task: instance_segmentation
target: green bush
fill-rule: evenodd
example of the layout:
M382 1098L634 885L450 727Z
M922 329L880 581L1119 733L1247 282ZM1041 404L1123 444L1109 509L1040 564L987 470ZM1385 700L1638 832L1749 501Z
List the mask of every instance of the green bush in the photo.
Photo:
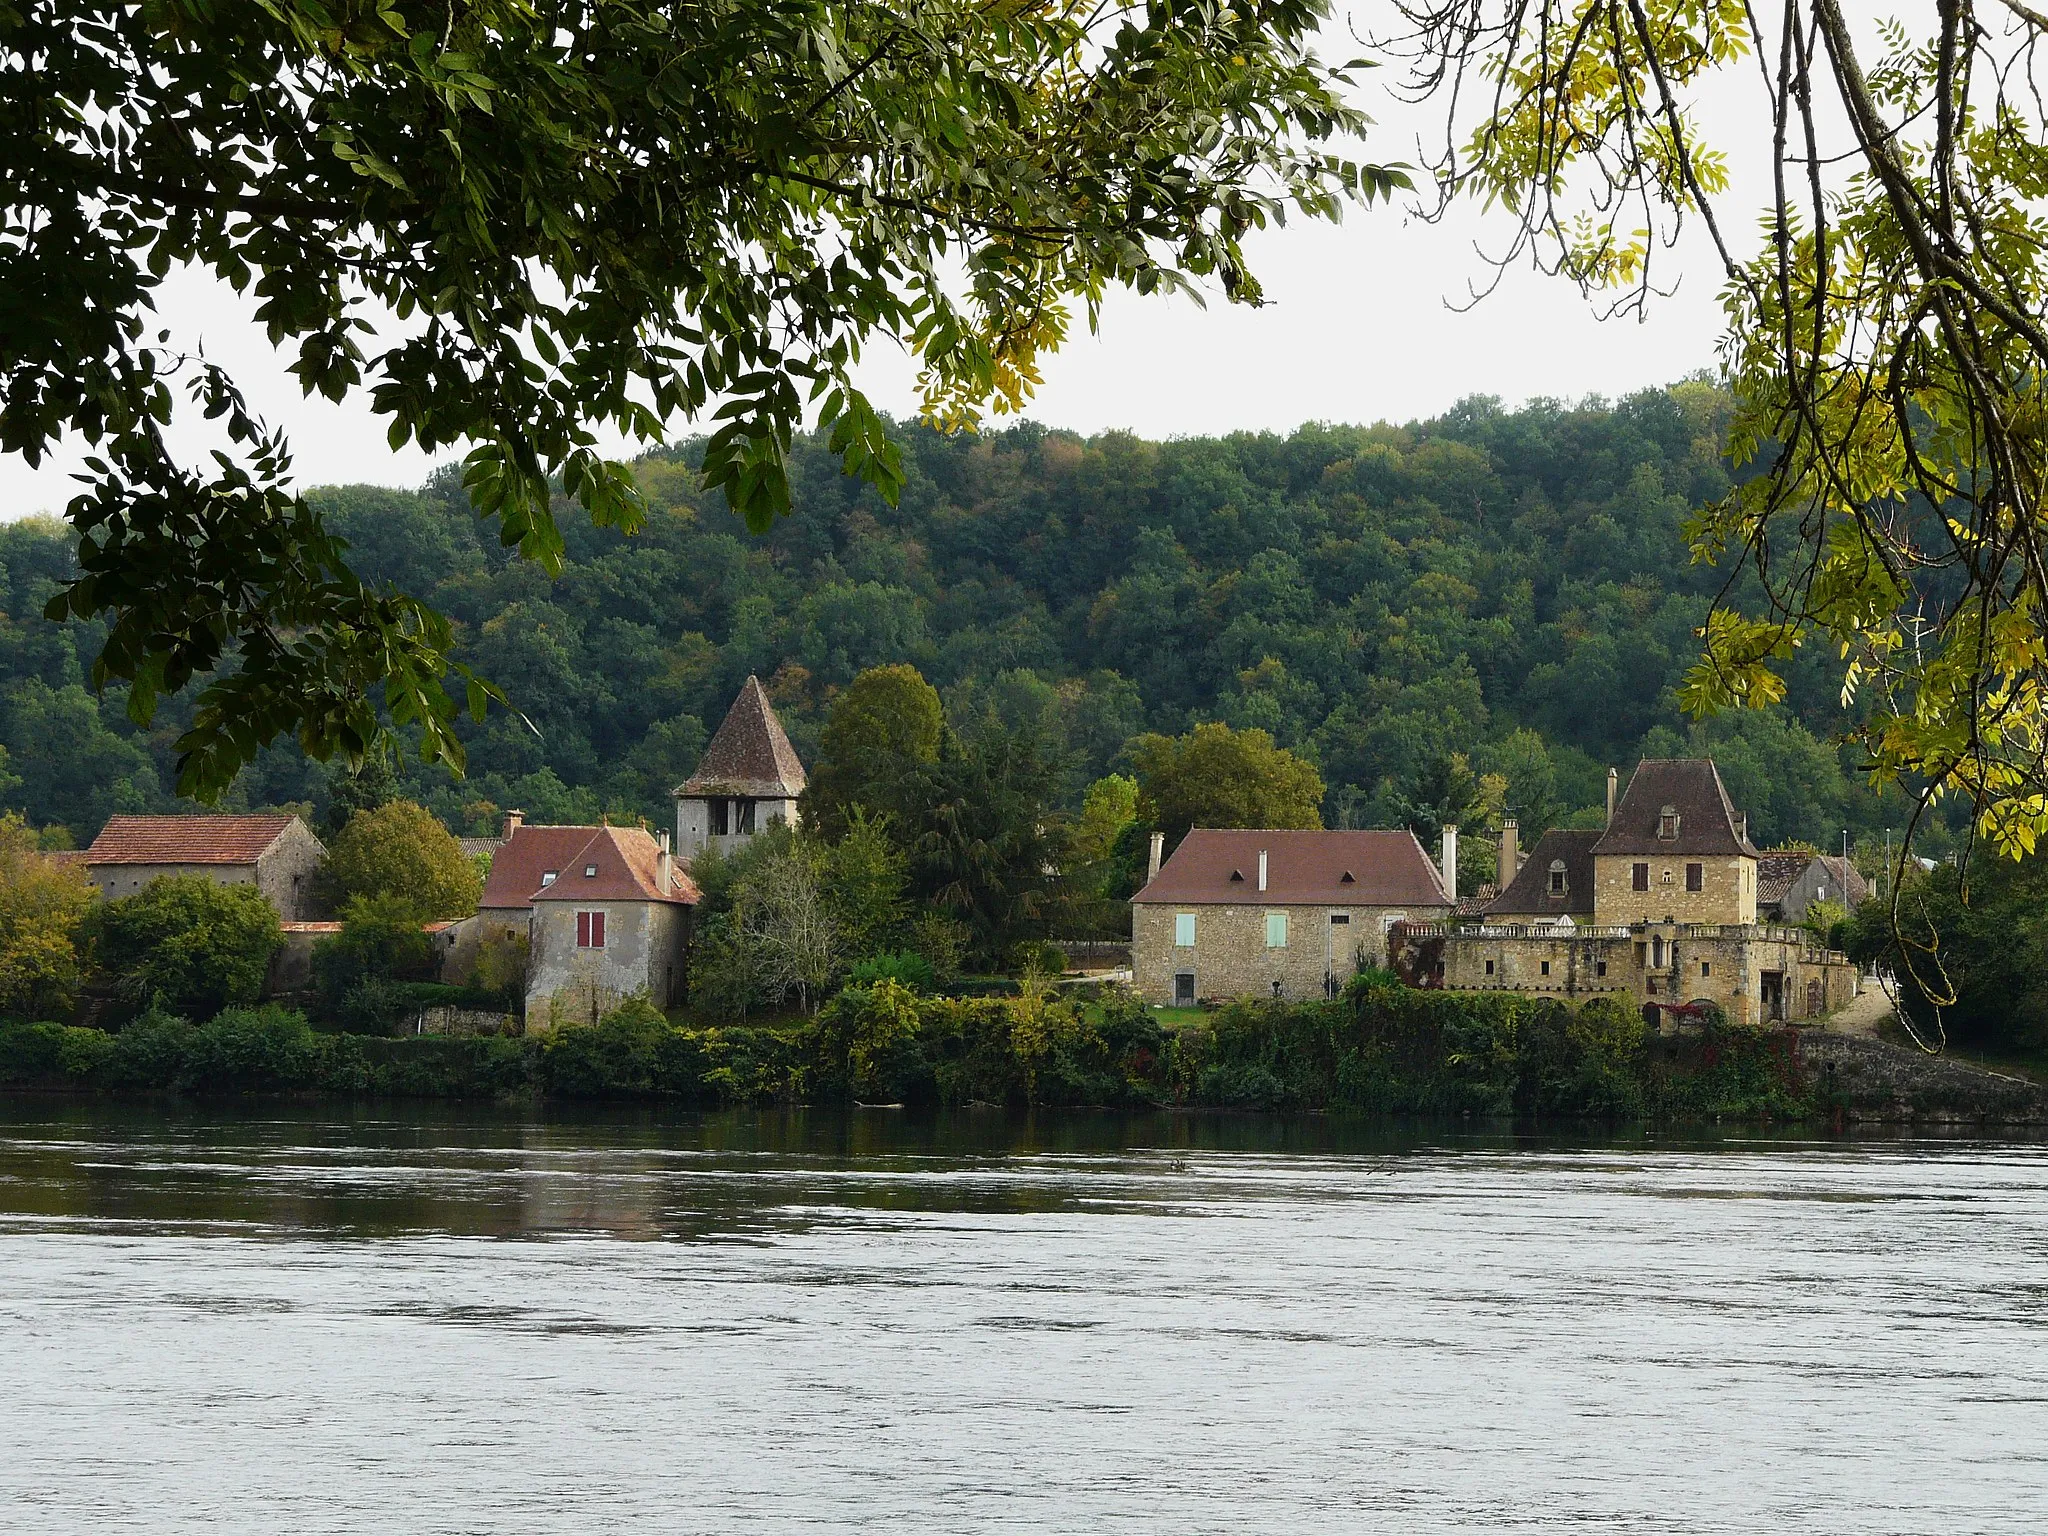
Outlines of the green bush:
M866 987L885 979L893 981L916 992L929 993L936 985L936 974L930 962L915 952L875 954L856 962L851 969L850 984L857 987Z
M159 877L135 895L98 903L87 915L83 929L93 966L121 999L139 1007L159 998L172 1007L208 1016L231 1003L252 1003L260 996L271 960L283 942L279 920L268 902L253 885L222 885L201 876Z

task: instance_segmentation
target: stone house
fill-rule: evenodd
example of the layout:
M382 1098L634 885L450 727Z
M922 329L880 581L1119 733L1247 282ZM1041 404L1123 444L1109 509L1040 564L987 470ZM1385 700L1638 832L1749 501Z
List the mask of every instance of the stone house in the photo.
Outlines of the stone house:
M324 859L324 848L303 821L292 814L167 816L118 815L111 818L81 858L89 878L104 899L132 895L162 876L200 876L221 884L254 884L285 923L303 921L312 915L316 903L315 879Z
M506 816L501 839L497 840L476 913L445 930L437 939L439 971L445 980L463 982L471 976L478 955L487 941L530 942L533 894L554 882L599 829L594 826L528 825L516 810Z
M531 894L525 1015L529 1031L562 1023L594 1023L626 996L643 992L656 1007L667 1007L685 995L692 910L701 894L672 856L666 833L658 839L641 829L600 826Z
M676 855L686 864L707 846L729 854L778 821L796 825L799 798L807 782L805 771L757 677L749 676L690 778L671 792L676 801Z
M1853 911L1869 896L1869 884L1850 860L1803 850L1776 850L1765 850L1759 857L1758 884L1758 911L1766 920L1794 924L1804 921L1809 908L1817 901L1831 902Z
M1399 922L1443 918L1453 909L1455 828L1446 835L1448 880L1409 831L1244 830L1192 829L1162 866L1160 840L1155 836L1149 882L1132 898L1132 971L1134 988L1151 1004L1187 1006L1203 999L1244 997L1321 998L1332 996L1362 967L1384 963L1387 931Z
M1747 838L1746 817L1734 809L1712 761L1644 760L1617 801L1611 772L1607 824L1597 832L1551 832L1474 925L1407 924L1392 935L1393 964L1413 984L1464 990L1504 990L1572 998L1612 995L1629 999L1655 1024L1668 1012L1713 1003L1738 1022L1773 1022L1828 1014L1855 997L1858 978L1846 957L1821 947L1805 931L1758 922L1759 854Z

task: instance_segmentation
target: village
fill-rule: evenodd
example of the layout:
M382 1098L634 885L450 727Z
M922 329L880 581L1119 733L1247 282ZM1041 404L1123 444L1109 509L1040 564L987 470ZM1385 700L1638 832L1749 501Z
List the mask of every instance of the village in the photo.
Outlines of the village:
M1524 854L1512 816L1492 831L1497 879L1459 901L1459 828L1446 825L1434 859L1411 830L1191 828L1170 852L1155 831L1142 883L1130 900L1130 944L1076 977L1129 988L1162 1011L1256 1000L1334 999L1361 972L1388 971L1413 989L1626 1001L1652 1030L1687 1028L1709 1012L1743 1026L1821 1020L1859 994L1857 967L1802 922L1811 909L1855 910L1869 889L1850 861L1803 848L1758 850L1711 759L1644 760L1624 785L1611 769L1604 826L1546 830ZM422 924L437 980L461 987L488 965L516 972L504 1016L481 1027L528 1034L596 1023L629 998L665 1011L687 1004L700 860L725 861L774 829L798 826L807 773L760 682L749 677L691 773L673 788L674 830L614 825L541 825L508 811L496 837L463 839L462 850L486 867L473 913ZM310 988L320 947L336 940L344 924L317 912L324 848L302 819L281 815L115 816L75 860L102 898L134 897L159 879L184 877L255 888L277 913L282 940L265 976L264 996L292 1000ZM477 1028L476 1009L419 1009L415 1031Z

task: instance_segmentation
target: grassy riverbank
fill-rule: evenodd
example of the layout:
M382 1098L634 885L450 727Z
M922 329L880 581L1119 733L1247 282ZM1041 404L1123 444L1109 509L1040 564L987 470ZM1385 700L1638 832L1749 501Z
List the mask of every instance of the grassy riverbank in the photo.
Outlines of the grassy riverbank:
M1719 1026L1681 1040L1647 1038L1631 1010L1606 1000L1574 1008L1553 1000L1421 992L1369 977L1335 1003L1242 1004L1192 1023L1167 1024L1128 997L921 998L890 982L843 991L814 1019L759 1026L692 1027L630 1002L596 1026L525 1038L388 1038L314 1032L299 1013L277 1007L230 1009L203 1023L149 1012L116 1033L50 1024L0 1025L0 1085L111 1092L254 1093L301 1092L465 1098L664 1099L694 1106L873 1103L914 1105L1172 1106L1638 1120L1716 1116L1779 1120L1827 1115L1835 1107L1800 1058L1797 1036Z

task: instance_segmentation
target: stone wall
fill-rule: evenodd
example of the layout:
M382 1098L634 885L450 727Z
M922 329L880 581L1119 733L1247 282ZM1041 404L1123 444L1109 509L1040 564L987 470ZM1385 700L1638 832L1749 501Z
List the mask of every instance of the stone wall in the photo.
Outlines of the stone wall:
M1175 1001L1175 976L1192 972L1197 999L1264 998L1312 999L1326 996L1326 977L1340 987L1358 970L1361 950L1367 965L1384 964L1387 926L1396 920L1440 917L1445 909L1358 906L1175 905L1146 902L1133 904L1132 968L1134 989L1148 1002L1165 1005ZM1276 911L1288 915L1287 945L1267 946L1266 916ZM1196 916L1196 942L1191 948L1175 945L1175 918L1188 912Z
M1626 928L1551 929L1540 926L1495 926L1449 930L1433 925L1402 929L1396 936L1395 968L1415 985L1474 991L1499 990L1576 999L1612 994L1663 1008L1705 1002L1718 1006L1732 1022L1751 1024L1823 1016L1845 1006L1857 993L1856 969L1845 958L1813 947L1810 939L1794 930L1656 923Z
M1688 924L1745 925L1756 921L1756 878L1754 861L1743 857L1693 858L1677 855L1602 856L1595 859L1594 922L1606 926L1670 920ZM1690 862L1702 864L1703 889L1697 893L1686 890L1686 867ZM1633 867L1638 863L1649 864L1650 890L1641 892L1633 890Z
M255 882L284 922L311 919L318 906L317 876L324 862L325 850L306 824L294 818L273 845L258 859Z
M545 901L535 903L530 931L531 944L525 1009L528 1031L543 1030L561 1023L593 1023L630 995L644 992L656 1006L664 1008L681 998L686 982L689 909L680 905L648 901L589 902ZM606 913L606 948L577 948L577 912Z

